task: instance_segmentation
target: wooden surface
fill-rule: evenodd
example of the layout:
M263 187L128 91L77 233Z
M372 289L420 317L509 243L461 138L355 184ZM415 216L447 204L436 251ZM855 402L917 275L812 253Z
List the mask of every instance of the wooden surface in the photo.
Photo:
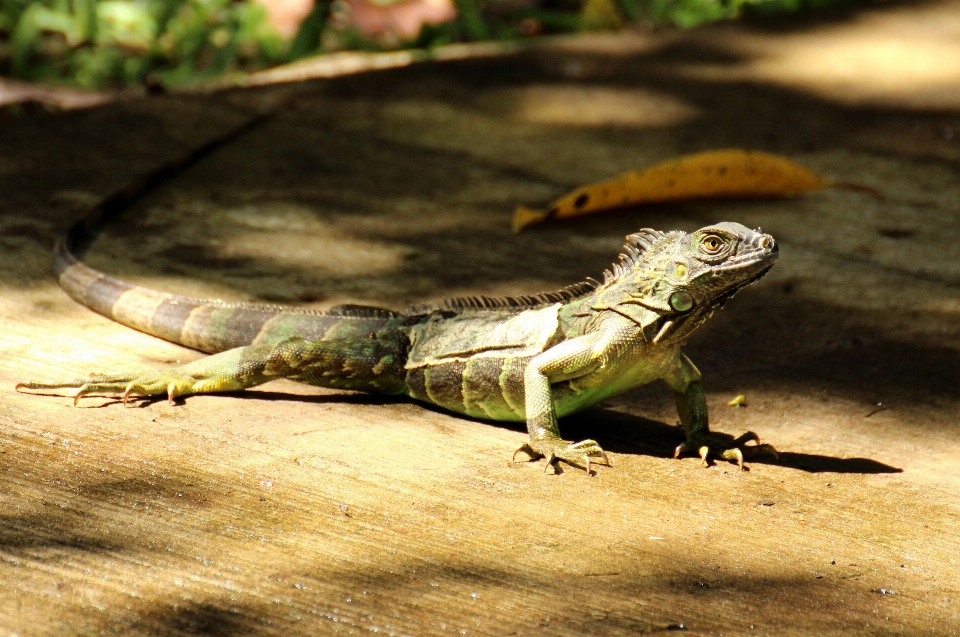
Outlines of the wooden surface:
M960 3L882 6L810 21L717 26L681 34L584 37L506 58L425 65L347 78L214 95L126 101L79 112L1 117L0 124L0 634L5 635L445 635L625 635L685 628L692 634L956 634L960 629L960 423L960 72L952 62ZM695 336L686 351L703 371L715 428L735 435L751 428L782 451L782 459L750 462L750 470L668 458L682 436L665 386L644 387L560 423L568 439L594 438L614 454L615 468L544 475L542 463L509 463L523 429L458 418L411 402L329 392L278 382L240 396L197 396L172 409L163 400L125 409L115 401L15 394L17 380L68 377L194 360L197 354L115 325L68 300L47 274L52 239L85 204L295 93L300 96L269 123L220 150L127 213L92 247L89 263L130 280L193 295L327 305L360 300L396 307L453 294L536 292L597 275L614 259L625 234L641 227L693 229L720 219L761 226L781 241L782 260L765 280L743 292ZM830 178L877 187L886 199L837 189L785 201L715 202L649 207L509 234L515 204L540 205L576 185L689 152L732 145L784 153ZM726 407L741 392L750 406Z

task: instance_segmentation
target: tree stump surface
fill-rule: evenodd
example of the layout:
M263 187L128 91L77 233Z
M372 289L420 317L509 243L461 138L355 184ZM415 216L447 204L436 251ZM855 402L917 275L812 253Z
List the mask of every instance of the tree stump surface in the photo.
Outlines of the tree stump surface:
M682 33L583 36L491 58L424 64L345 77L216 93L116 101L88 110L0 118L0 635L446 635L629 635L685 629L691 634L956 634L960 629L960 157L960 2L914 4L889 4L807 18L716 25ZM614 456L615 465L590 476L571 466L545 476L542 462L510 462L526 435L522 427L463 419L405 400L333 392L280 381L239 395L190 397L174 408L162 399L125 408L115 399L17 394L15 382L173 365L202 356L110 322L66 298L48 272L55 236L91 202L289 98L275 116L171 180L107 227L85 256L90 265L136 283L189 295L311 305L364 302L395 308L452 295L533 293L596 276L617 256L623 236L641 227L690 230L725 219L762 227L781 242L781 261L763 281L746 289L694 336L685 351L703 372L714 429L736 435L751 429L781 450L781 459L758 458L742 473L732 463L670 458L682 436L669 390L662 383L635 390L560 423L566 439L594 438ZM709 201L643 207L509 233L515 205L543 205L573 187L687 153L727 146L782 153L831 179L876 187L885 199L836 188L783 200ZM726 406L739 393L747 407Z

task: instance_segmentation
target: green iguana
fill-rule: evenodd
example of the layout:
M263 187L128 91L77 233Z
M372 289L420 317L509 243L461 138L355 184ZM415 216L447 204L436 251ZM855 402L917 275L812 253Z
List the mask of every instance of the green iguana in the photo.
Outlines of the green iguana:
M74 225L58 242L53 265L61 286L74 300L119 323L212 356L175 368L131 374L101 375L63 382L22 382L16 389L78 388L74 402L92 393L121 394L125 405L130 396L167 396L172 406L176 397L244 389L281 378L332 388L408 396L474 418L526 423L530 439L518 449L533 458L546 457L548 468L558 459L590 469L591 459L610 460L595 440L567 443L560 435L557 419L643 384L662 378L673 389L686 440L676 448L675 458L684 451L697 451L705 464L711 452L743 465L744 452L777 454L751 431L728 443L710 434L700 372L679 349L689 335L740 289L764 275L777 260L778 248L772 236L727 221L692 232L643 230L629 236L623 253L600 281L589 279L555 292L504 298L455 298L398 312L376 307L341 305L324 312L300 308L194 299L135 286L90 268L73 255L93 238L95 223L87 218Z

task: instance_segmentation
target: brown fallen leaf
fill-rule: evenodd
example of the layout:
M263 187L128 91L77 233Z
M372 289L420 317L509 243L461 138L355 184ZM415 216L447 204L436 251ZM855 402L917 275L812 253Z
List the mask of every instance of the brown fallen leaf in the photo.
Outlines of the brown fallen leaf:
M557 218L566 218L639 204L707 198L751 198L791 196L835 186L872 193L880 198L879 192L865 186L833 182L782 156L764 152L739 149L725 149L697 153L655 165L642 171L630 171L610 180L586 185L552 202L546 209L538 210L520 206L515 210L512 227L515 233L530 225Z

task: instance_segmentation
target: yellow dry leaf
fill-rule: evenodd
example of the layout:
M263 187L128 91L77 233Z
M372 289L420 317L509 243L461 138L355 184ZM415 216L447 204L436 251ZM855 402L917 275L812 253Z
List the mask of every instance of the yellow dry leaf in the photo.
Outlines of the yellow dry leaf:
M744 407L748 404L745 396L746 395L740 394L728 402L727 405L731 407Z
M785 157L765 152L736 149L726 149L698 153L655 165L645 170L628 172L613 179L584 186L555 201L542 211L518 206L513 218L513 231L517 232L530 225L551 219L572 217L622 207L648 203L688 200L702 198L750 198L795 195L837 185Z

